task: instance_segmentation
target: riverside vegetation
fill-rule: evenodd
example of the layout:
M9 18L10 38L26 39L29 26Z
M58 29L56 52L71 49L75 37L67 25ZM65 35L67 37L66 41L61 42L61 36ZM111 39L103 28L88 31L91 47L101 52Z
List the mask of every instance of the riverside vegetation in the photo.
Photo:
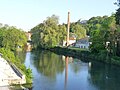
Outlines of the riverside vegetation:
M86 51L89 52L90 53L89 58L93 58L93 59L109 63L120 65L120 21L119 23L120 17L120 7L116 12L110 16L101 16L93 17L88 20L84 20L84 21L79 20L75 22L72 22L70 26L70 37L71 37L75 36L77 39L78 40L87 36L87 35L90 36L90 42L92 42L92 43L89 48L89 51ZM66 40L67 28L67 24L59 24L59 17L55 15L50 16L52 17L47 17L47 19L43 21L43 23L38 24L38 25L31 29L32 36L33 48L36 49L42 48L47 49L51 49L59 52L59 49L61 50L61 49L62 48L57 49L53 47L60 46L62 46L63 42L64 41ZM73 50L65 48L64 47L61 52L66 53L72 52L73 57L74 55L74 51L76 56L80 56L76 53L80 53L79 52L78 50ZM81 51L80 50L81 56L83 52L87 53L85 51ZM119 7L119 0L118 2L117 1Z
M120 9L119 7L115 14L113 14L110 16L101 16L93 17L88 20L81 21L79 18L79 20L75 22L71 22L70 29L70 37L76 37L77 41L78 40L87 36L88 34L90 37L90 42L92 42L92 43L89 48L89 51L82 51L78 49L73 49L57 47L55 46L62 46L63 42L64 39L64 41L66 40L67 30L67 24L59 24L59 17L55 15L50 16L52 17L47 17L47 19L33 28L31 29L32 37L31 37L33 45L33 48L36 49L42 48L56 51L62 52L65 54L69 53L68 54L73 56L77 56L81 57L88 56L97 60L100 60L104 62L113 63L119 65L120 65ZM6 24L4 25L0 24L0 53L2 53L4 58L8 60L13 63L26 74L26 78L28 83L32 83L31 78L32 78L31 69L27 69L24 64L23 65L17 55L15 55L16 52L18 48L24 49L23 48L27 41L27 38L25 34L26 33L19 29L18 29L15 27L11 27ZM115 3L119 6L120 6L120 4L119 0Z
M16 54L18 48L19 49L23 49L24 47L27 42L27 36L26 38L25 32L20 29L16 29L18 28L11 26L6 25L8 24L2 25L4 24L0 24L0 52L3 56L3 58L4 58L17 66L26 76L26 83L32 83L32 72L30 68L26 68L25 66L21 61Z

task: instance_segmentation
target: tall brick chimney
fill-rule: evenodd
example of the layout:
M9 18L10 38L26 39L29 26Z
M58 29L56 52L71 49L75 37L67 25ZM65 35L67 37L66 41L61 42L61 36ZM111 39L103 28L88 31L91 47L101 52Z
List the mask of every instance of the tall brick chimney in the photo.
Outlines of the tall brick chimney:
M70 12L68 12L68 16L67 27L67 35L66 46L70 45L69 44L69 35L70 23Z

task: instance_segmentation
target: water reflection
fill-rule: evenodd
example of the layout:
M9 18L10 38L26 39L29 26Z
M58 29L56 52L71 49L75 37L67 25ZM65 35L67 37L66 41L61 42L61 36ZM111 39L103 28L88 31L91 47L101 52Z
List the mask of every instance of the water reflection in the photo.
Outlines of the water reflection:
M24 51L16 51L15 54L15 56L19 58L21 63L24 63L25 61L26 56L26 52Z
M64 62L62 60L58 60L62 58L62 57L50 52L45 52L43 51L38 53L36 51L35 53L36 55L34 59L34 66L36 67L37 71L45 76L55 79L57 74L60 73L62 73L64 70Z
M66 89L68 77L68 61L69 57L66 56L65 59L65 89Z
M28 68L28 65L32 70L34 78L33 81L33 90L75 90L73 89L78 90L120 90L120 76L119 78L120 72L120 68L115 66L112 66L97 62L88 62L88 63L81 61L81 60L69 57L64 57L60 55L56 55L56 54L46 51L37 51L30 53L30 52L26 54L25 64Z
M89 70L90 75L89 79L90 83L94 85L100 90L120 90L120 76L119 78L120 72L120 68L116 66L103 64L104 63L99 63L93 62L91 66L91 70Z

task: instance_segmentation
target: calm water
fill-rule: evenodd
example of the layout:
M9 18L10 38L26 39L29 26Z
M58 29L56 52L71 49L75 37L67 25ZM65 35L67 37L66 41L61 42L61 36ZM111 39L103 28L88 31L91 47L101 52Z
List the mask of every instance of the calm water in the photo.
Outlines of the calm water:
M102 63L90 62L86 63L82 61L79 59L72 58L70 57L66 57L52 53L52 52L45 51L42 51L38 52L28 52L26 53L26 57L24 62L26 66L31 68L33 73L34 78L33 79L33 90L120 90L120 68L115 66L106 65Z

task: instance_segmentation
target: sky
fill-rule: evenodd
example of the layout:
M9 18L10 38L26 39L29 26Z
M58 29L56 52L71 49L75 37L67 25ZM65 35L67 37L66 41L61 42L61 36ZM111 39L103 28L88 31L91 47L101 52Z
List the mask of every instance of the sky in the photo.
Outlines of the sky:
M102 16L106 15L110 16L111 14L116 12L116 10L118 7L114 5L114 2L118 0L0 0L0 23L7 24L11 26L15 26L18 28L20 28L26 31L30 31L29 30L45 20L46 20L46 18L51 16L54 14L58 16L59 16L59 22L60 24L65 23L67 23L67 18L68 10L70 13L70 20L71 22L75 22L79 20L79 19L83 20L87 20L91 18L92 17L98 16Z

